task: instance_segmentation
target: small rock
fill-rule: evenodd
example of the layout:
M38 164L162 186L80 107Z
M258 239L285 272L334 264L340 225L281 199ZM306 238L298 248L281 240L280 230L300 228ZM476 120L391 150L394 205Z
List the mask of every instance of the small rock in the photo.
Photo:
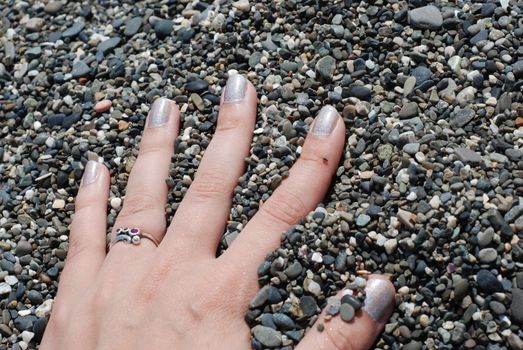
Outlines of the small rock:
M426 6L414 9L408 12L408 18L409 22L413 27L421 29L439 29L443 24L443 18L441 13L439 9L432 5Z
M339 312L341 319L346 322L350 322L354 317L355 315L355 311L352 305L351 305L347 303L342 303L344 304L341 304Z
M413 117L417 115L418 113L418 104L415 102L407 102L401 109L399 113L399 117L402 119L408 119Z
M63 3L60 1L51 1L44 7L44 11L51 14L55 14L59 12L62 8L63 7Z
M336 66L336 62L334 58L328 55L327 55L318 60L315 67L316 71L322 79L327 80L327 81L332 79L332 74L333 76Z
M174 24L172 20L162 19L157 22L154 27L154 30L156 34L159 39L163 39L170 35L173 29Z
M134 17L130 18L126 21L125 26L124 35L130 37L136 34L139 30L142 24L142 17L137 16L139 17Z
M72 74L73 78L77 78L85 76L89 74L90 72L90 68L85 62L81 61L75 61L73 64Z
M503 287L500 281L488 270L482 269L477 273L476 277L476 281L480 289L491 294L497 292L503 292Z
M480 155L477 153L467 148L461 147L454 149L454 152L458 159L459 159L464 163L468 163L477 164L481 163L482 159Z
M32 252L32 246L29 242L25 240L20 240L22 241L19 241L15 249L15 255L19 257L20 257L31 254Z
M244 13L248 13L250 11L251 7L251 6L248 0L240 0L232 3L233 7Z
M95 111L98 113L102 113L108 111L112 106L112 101L107 99L105 100L99 101L95 106Z
M267 347L279 347L282 343L282 333L269 327L264 326L260 325L256 325L252 330L254 337L263 345Z

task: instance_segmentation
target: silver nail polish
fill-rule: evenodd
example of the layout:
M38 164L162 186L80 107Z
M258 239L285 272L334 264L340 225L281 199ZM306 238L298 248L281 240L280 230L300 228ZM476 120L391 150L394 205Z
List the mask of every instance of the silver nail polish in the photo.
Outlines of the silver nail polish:
M87 185L93 183L98 179L100 172L101 167L99 163L95 161L91 160L89 160L86 165L85 168L82 181L82 185Z
M246 93L247 85L247 80L242 75L238 74L232 74L228 79L224 90L223 101L225 103L234 102L238 102L244 99Z
M172 102L167 99L162 97L157 99L154 101L149 113L148 127L151 128L159 127L163 126L167 124L169 119L172 106Z
M386 280L373 278L367 281L365 292L366 294L363 308L369 316L378 322L383 322L390 314L395 304L395 295L391 290Z
M336 124L338 120L338 115L337 111L334 107L327 105L322 108L319 112L315 120L313 125L312 134L318 136L326 136L330 135Z

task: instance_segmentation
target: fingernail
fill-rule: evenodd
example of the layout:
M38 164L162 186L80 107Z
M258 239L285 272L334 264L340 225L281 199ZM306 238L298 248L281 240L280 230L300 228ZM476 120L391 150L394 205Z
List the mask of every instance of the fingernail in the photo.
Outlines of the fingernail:
M172 106L172 102L167 99L162 97L155 100L153 104L149 113L149 117L148 126L150 128L160 127L166 125L169 119Z
M246 93L247 85L247 80L242 75L238 74L232 74L228 79L224 91L224 96L223 101L227 103L228 102L238 102L244 99Z
M338 115L337 111L334 107L327 105L322 108L319 112L315 120L313 125L312 134L318 136L326 136L330 135L336 124L338 119Z
M82 181L82 185L87 185L93 183L98 179L100 172L101 167L99 163L95 161L91 160L89 160L86 165L84 172Z
M378 322L384 322L390 315L395 303L395 295L392 291L389 285L389 282L382 279L372 278L367 281L365 293L364 309L371 318Z

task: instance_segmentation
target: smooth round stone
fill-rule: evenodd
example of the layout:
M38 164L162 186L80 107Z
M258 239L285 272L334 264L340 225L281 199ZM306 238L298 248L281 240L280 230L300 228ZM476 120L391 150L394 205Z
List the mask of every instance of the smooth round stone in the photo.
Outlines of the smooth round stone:
M269 327L264 326L260 325L256 325L252 330L254 337L263 345L267 347L276 347L281 345L282 341L282 336L281 332L275 330Z
M346 295L344 295L341 299L341 303L344 304L348 304L352 306L355 310L357 310L361 309L362 305L362 302L357 298L352 295L348 294Z
M496 250L493 248L483 248L485 249L480 250L478 254L478 260L483 263L491 263L495 261L496 261L498 255Z
M342 320L346 322L349 322L354 318L355 314L355 310L353 306L349 304L342 304L340 307L339 313Z
M357 98L361 100L370 100L371 98L372 91L366 87L365 86L355 85L350 88L350 95Z
M28 241L24 240L20 241L19 241L15 249L15 255L19 257L31 254L32 252L32 246Z
M360 214L357 219L356 224L357 226L362 227L366 226L370 221L371 220L370 216L369 216L365 214Z
M173 21L164 19L157 22L154 27L155 32L159 39L163 39L170 35L173 29L174 24Z
M108 111L112 106L112 101L107 99L105 100L99 101L95 106L95 111L98 113L102 113Z
M500 281L488 270L483 269L478 272L476 276L476 280L479 287L482 291L486 292L491 294L497 292L503 292L503 287Z
M330 56L325 56L318 60L315 67L317 73L320 77L321 78L327 81L331 79L336 67L336 62L334 58Z
M60 1L51 1L44 7L44 11L48 13L53 14L57 13L62 9L63 5L64 4Z
M317 304L315 298L311 296L304 296L300 298L300 307L302 310L305 316L309 317L315 314L317 310Z
M124 35L128 36L132 36L137 33L140 28L142 24L142 17L132 17L126 21L125 26Z
M207 80L202 79L199 79L188 82L186 85L186 90L190 92L202 92L206 90L208 88L209 84Z

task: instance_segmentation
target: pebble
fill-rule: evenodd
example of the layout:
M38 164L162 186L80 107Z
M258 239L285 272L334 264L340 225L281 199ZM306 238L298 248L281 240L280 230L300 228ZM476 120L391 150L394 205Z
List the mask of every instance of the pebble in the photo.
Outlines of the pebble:
M478 260L483 263L491 263L497 260L497 251L493 248L485 248L481 250L480 250L478 254Z
M336 63L335 59L331 56L327 55L318 60L315 66L316 72L319 76L321 78L325 80L331 80L332 76L334 73L336 67Z
M142 17L136 16L137 17L132 17L127 20L126 19L125 26L124 35L130 37L134 36L140 29L142 25Z
M461 147L459 147L454 150L454 154L456 155L458 159L465 163L471 163L476 164L481 162L482 160L481 156L477 153L467 148Z
M157 22L154 27L154 30L158 38L161 40L167 37L168 36L170 36L173 30L174 23L171 20L163 19Z
M72 73L71 73L73 78L76 78L83 77L89 74L91 70L90 68L85 62L81 61L77 61L73 63Z
M282 343L282 334L278 331L271 328L260 325L256 325L252 330L255 338L263 345L267 347L279 347Z
M407 102L401 109L399 113L399 117L402 119L406 119L411 118L417 115L418 113L418 104L415 102Z
M48 3L47 3L45 7L44 6L44 11L51 14L55 14L61 11L63 4L61 1L52 1Z
M111 207L114 209L118 209L120 208L122 203L122 199L117 197L113 197L115 198L111 198L110 203Z
M77 35L84 29L85 25L85 23L81 21L77 21L79 22L72 23L74 24L63 32L62 33L62 38L69 38L73 37Z
M477 273L476 278L477 283L480 289L490 294L503 291L502 285L494 275L488 270L482 269Z
M97 102L94 108L97 113L101 113L109 111L112 106L112 102L113 101L105 99L107 100L104 100Z
M413 27L421 29L439 29L443 24L443 18L441 13L439 9L432 5L422 7L418 8L408 11L408 16L409 22Z
M344 304L341 304L339 312L340 316L343 321L348 322L352 321L355 315L355 311L352 305L347 303L342 303Z
M18 243L15 250L15 255L19 257L20 257L31 254L32 252L32 246L29 242L25 240L22 240L18 242Z
M512 290L512 299L510 307L512 319L514 322L520 325L523 325L523 289L516 288Z

